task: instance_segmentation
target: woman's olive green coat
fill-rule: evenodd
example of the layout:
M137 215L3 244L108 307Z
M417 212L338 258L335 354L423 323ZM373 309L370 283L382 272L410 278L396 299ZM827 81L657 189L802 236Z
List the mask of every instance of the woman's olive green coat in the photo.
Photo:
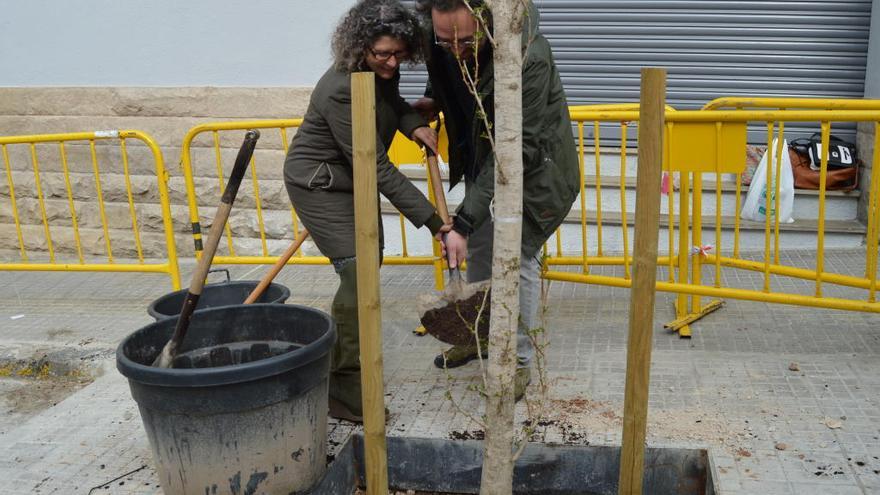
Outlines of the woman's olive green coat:
M284 176L289 196L299 216L321 252L329 258L342 258L355 256L355 231L354 224L351 96L350 73L332 68L324 74L315 87L303 122L293 139L284 164ZM427 225L434 234L443 225L433 206L425 197L388 159L387 152L397 130L409 137L417 127L426 125L423 119L400 97L398 87L399 76L389 81L376 76L377 171L378 190L416 227Z

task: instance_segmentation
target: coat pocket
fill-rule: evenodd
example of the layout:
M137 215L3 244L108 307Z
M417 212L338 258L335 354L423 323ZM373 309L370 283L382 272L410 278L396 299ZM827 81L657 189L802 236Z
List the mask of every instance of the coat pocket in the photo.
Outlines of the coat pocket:
M327 162L310 162L304 163L300 162L292 167L288 167L286 174L287 180L298 186L311 190L344 191L349 192L353 190L353 182L351 169L345 165Z
M306 182L305 187L311 190L320 189L329 189L333 184L333 174L329 166L326 162L320 162L308 178Z
M531 170L524 178L524 185L523 196L525 214L538 228L545 239L552 235L568 214L575 196L572 192L572 187L567 176L547 153L542 150L541 155L541 166Z

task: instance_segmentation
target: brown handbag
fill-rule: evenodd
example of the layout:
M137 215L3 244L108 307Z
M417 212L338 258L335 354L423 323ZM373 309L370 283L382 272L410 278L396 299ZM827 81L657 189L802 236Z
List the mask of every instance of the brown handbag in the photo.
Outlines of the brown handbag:
M794 187L797 189L808 189L819 190L820 171L814 170L810 167L811 159L808 154L802 153L793 147L789 146L789 152L794 180ZM858 185L858 163L856 166L844 168L827 170L826 177L826 190L830 190L853 191Z

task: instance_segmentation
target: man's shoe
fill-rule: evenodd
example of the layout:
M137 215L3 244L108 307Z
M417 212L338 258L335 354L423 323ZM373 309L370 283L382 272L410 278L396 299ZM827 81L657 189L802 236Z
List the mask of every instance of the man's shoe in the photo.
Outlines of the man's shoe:
M436 356L434 360L434 365L438 368L455 368L464 365L478 357L477 349L477 345L456 345ZM487 343L481 343L482 357L484 359L488 358L488 347Z
M530 383L531 379L531 373L530 368L517 368L515 375L514 388L514 394L515 402L517 402L523 398L527 387Z

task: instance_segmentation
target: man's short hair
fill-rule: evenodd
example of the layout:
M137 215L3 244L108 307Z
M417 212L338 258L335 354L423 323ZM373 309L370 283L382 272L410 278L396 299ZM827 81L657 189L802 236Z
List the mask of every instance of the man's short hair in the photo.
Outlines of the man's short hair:
M457 9L465 5L466 1L473 9L484 5L484 0L416 0L416 9L422 16L430 17L432 9L435 9L442 12L449 12Z

